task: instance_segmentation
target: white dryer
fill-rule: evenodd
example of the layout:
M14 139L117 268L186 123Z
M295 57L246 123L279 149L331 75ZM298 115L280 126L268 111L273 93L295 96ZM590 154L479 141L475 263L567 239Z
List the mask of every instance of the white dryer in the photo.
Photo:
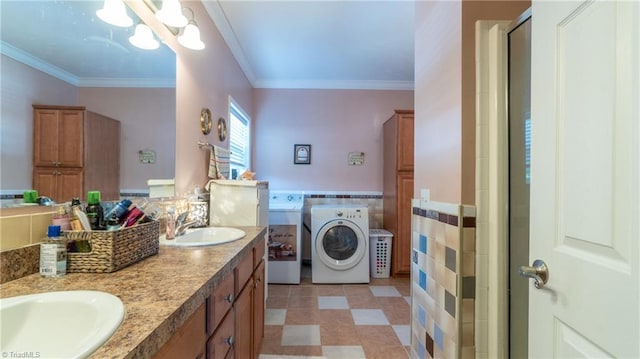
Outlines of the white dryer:
M313 205L311 211L312 283L369 283L369 225L368 210L367 206L351 205Z

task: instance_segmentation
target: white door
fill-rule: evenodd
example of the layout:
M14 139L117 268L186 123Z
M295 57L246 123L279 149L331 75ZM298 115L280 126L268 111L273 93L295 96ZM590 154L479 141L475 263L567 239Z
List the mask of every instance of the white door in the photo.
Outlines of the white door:
M639 233L639 197L640 25L640 1L614 1L565 2L534 1L532 8L532 140L530 260L541 259L548 265L549 281L543 288L529 290L529 357L547 358L600 357L640 358Z

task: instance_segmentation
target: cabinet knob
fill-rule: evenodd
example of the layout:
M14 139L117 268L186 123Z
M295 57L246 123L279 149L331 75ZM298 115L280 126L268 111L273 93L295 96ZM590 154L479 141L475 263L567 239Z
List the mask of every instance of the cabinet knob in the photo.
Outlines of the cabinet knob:
M224 343L230 346L232 346L234 343L234 337L232 336L230 336L224 339Z
M225 301L229 303L233 303L234 299L234 295L231 293L227 295L224 298Z

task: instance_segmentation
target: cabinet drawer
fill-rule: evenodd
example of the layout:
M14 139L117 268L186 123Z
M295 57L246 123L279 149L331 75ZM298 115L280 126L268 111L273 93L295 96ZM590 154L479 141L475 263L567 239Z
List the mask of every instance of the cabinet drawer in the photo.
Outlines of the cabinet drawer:
M205 306L203 303L195 312L178 330L153 358L155 359L190 358L201 358L204 350L203 344L206 338L205 333Z
M253 268L256 268L263 259L266 252L266 242L264 238L261 240L254 246L253 251Z
M236 298L249 279L252 274L253 270L253 257L252 253L247 254L240 262L235 269L235 281L236 283L235 288Z
M234 284L234 276L232 272L226 276L213 290L211 295L207 303L207 333L211 334L231 307L235 299Z
M215 331L213 336L208 340L207 345L208 358L213 359L223 359L227 357L227 352L233 347L234 339L234 333L235 329L233 312L230 312Z

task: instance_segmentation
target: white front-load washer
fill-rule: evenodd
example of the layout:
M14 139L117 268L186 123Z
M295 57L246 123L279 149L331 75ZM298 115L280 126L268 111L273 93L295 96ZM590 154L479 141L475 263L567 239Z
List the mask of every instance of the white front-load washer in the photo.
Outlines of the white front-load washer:
M368 207L356 205L315 205L311 207L312 257L312 283L369 283L369 241L368 237L369 229Z

